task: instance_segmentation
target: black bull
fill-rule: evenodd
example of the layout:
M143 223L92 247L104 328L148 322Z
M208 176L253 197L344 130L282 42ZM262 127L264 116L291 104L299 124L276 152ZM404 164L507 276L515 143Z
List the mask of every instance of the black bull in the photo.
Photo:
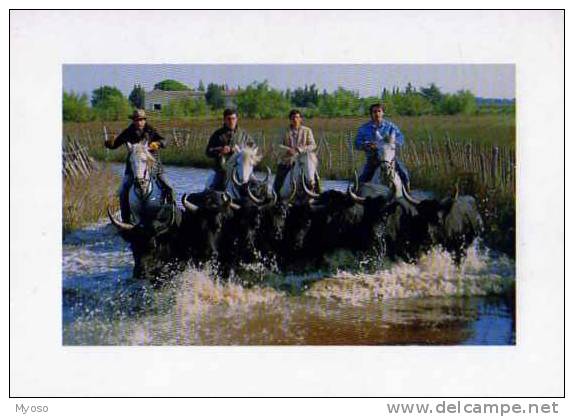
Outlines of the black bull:
M117 228L121 237L131 245L134 261L134 267L133 274L134 278L151 278L159 282L174 275L181 270L181 260L184 254L180 250L179 237L181 222L181 212L174 203L166 203L151 217L144 216L138 224L128 224L117 220L108 209L109 218Z
M210 191L184 196L182 202L185 208L183 218L161 235L150 237L130 238L135 258L146 259L155 256L160 257L164 263L170 258L176 261L200 263L213 260L221 265L234 266L241 262L254 262L274 258L280 267L287 270L298 263L320 265L324 255L338 249L350 250L361 256L388 256L392 259L414 260L433 246L440 245L450 252L457 263L461 262L469 246L481 231L482 223L474 198L470 196L461 196L439 200L435 198L424 199L417 204L393 196L386 187L363 187L358 193L329 190L301 204L292 205L288 202L263 197L256 201L245 198L235 204L226 193Z

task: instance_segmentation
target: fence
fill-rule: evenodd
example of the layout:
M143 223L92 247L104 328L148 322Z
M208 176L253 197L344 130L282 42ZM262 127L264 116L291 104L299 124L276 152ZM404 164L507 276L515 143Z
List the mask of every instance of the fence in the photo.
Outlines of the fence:
M473 183L488 188L494 188L504 192L515 193L515 149L510 146L497 146L485 144L478 141L453 140L449 136L437 138L428 133L425 137L411 137L400 151L400 156L411 173L414 186L427 186L438 181L451 182L455 179ZM347 129L329 130L316 129L315 136L320 164L320 171L323 178L351 178L354 171L360 169L365 160L364 153L354 149L353 145L355 132ZM162 162L188 165L206 166L205 148L211 133L208 128L169 128L159 130L171 143L162 153ZM99 159L118 158L119 154L112 155L103 149L102 139L107 136L107 131L94 133L83 129L75 134L76 140L68 139L70 156L64 158L72 167L69 171L85 172L86 165L90 169L91 161L86 154L86 148L78 144L86 145L91 155ZM267 128L258 130L252 128L249 132L265 157L261 164L273 167L278 159L279 153L278 145L282 138L281 129Z
M70 178L74 179L78 177L87 177L92 173L95 168L95 162L89 155L87 147L80 145L77 140L75 140L68 136L64 144L63 153L63 163L62 172L65 178Z

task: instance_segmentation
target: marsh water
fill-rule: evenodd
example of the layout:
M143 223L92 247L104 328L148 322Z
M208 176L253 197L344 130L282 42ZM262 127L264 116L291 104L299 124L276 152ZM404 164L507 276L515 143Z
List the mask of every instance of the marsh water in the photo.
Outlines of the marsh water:
M295 275L260 270L258 265L251 266L253 274L262 277L255 283L247 284L238 277L229 282L220 281L210 264L197 268L189 267L166 286L156 289L146 282L131 279L133 263L130 249L106 219L69 234L63 240L63 344L68 345L392 345L424 344L453 345L507 345L515 343L514 285L515 261L484 248L478 241L470 248L466 259L460 267L455 266L447 253L437 249L423 256L415 263L387 262L379 270L366 272L348 267L354 259L345 251L332 256L327 269ZM203 190L209 174L208 170L167 166L166 172L178 195ZM344 189L347 183L339 181L325 181L324 188ZM121 176L124 165L112 164L113 170Z

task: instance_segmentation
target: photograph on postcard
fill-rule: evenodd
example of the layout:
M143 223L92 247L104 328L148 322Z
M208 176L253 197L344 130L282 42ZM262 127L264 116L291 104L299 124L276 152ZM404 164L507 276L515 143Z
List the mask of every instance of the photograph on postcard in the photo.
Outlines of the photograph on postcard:
M144 64L64 64L62 100L62 344L67 345L515 345L515 294L516 128L515 66L511 64Z

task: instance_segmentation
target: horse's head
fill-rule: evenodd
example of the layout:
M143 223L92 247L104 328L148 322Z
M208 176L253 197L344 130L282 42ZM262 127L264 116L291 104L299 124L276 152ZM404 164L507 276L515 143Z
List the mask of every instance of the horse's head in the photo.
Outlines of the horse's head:
M316 197L312 191L316 185L316 179L318 176L318 158L314 152L305 151L300 153L297 155L293 169L294 179L297 184L301 184L307 193L312 197Z
M134 178L134 184L139 191L143 193L148 190L151 182L151 174L156 161L152 154L148 150L147 142L145 143L141 143L133 144L127 143L129 151L129 161Z
M228 160L228 173L236 186L240 187L248 183L253 173L255 166L261 161L262 157L258 152L258 148L255 146L249 146L239 147L236 145L234 149L235 151L234 155Z
M392 178L395 172L396 168L396 139L393 133L385 138L382 144L379 148L379 158L381 162L382 172L386 178Z

